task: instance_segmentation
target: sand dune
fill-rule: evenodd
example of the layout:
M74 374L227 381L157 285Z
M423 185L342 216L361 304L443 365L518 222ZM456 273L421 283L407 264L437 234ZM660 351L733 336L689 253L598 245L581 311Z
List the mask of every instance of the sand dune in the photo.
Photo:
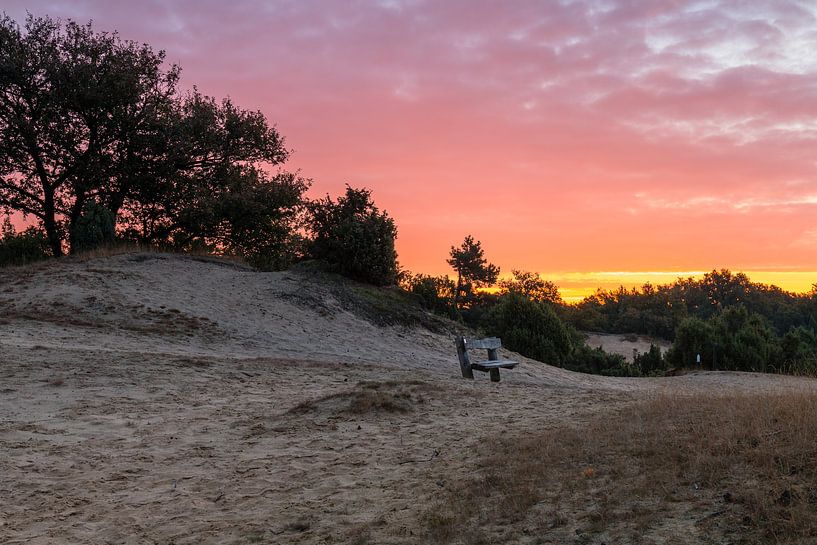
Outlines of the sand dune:
M450 485L473 474L471 459L477 446L494 438L580 422L657 392L742 391L812 389L815 381L787 377L729 373L702 373L663 379L613 379L577 374L513 355L524 362L495 385L482 374L474 381L461 380L450 333L405 326L383 326L353 310L318 278L304 272L260 273L221 261L156 254L131 254L85 261L68 261L0 272L0 543L423 543L423 517L431 501L443 497Z

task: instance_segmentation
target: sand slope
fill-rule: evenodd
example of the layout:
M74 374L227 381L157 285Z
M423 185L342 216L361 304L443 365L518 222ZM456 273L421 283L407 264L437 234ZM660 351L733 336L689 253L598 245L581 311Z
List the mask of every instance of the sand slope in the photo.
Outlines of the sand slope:
M567 422L577 423L659 390L700 391L792 389L813 388L815 381L753 374L703 373L665 379L609 379L572 373L527 359L495 385L482 374L474 381L461 380L451 339L445 334L404 327L380 327L346 309L327 288L303 272L259 273L221 262L185 257L145 254L0 270L0 543L422 543L423 517L432 501L444 495L450 485L473 474L472 459L476 446L504 434L531 433Z

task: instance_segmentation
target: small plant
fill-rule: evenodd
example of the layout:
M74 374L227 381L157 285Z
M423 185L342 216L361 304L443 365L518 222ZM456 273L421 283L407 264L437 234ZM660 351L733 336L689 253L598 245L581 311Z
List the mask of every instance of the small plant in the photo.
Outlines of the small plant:
M36 227L30 227L18 234L7 216L3 223L0 232L0 266L22 265L42 260L49 257L48 242L44 233Z

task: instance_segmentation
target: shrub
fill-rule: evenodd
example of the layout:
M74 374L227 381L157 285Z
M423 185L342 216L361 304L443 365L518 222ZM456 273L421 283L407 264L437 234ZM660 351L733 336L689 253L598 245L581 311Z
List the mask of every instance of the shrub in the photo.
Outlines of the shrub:
M711 367L715 357L715 341L716 335L710 323L697 317L692 317L684 320L680 323L676 331L674 344L666 355L666 360L676 367L691 367L697 364L697 356L701 354L701 364Z
M415 296L419 301L421 306L426 309L441 315L453 318L457 318L458 314L454 299L454 293L456 289L455 283L447 276L433 276L418 274L413 276L409 276L403 284L404 289Z
M87 251L112 244L115 240L115 217L107 208L93 201L89 201L84 207L81 216L74 222L70 238L72 253Z
M371 192L366 189L354 189L347 185L345 195L334 202L328 197L308 204L311 222L309 228L313 235L309 250L311 257L325 261L334 271L351 278L376 285L392 285L396 283L398 274L397 255L395 250L396 228L394 221L386 212L380 212L371 199Z
M811 329L802 326L795 328L791 328L784 336L781 341L782 362L781 371L815 375L813 374L817 373L817 334Z
M592 348L585 345L579 345L573 350L565 360L564 367L567 369L578 372L611 376L640 376L641 372L636 366L628 364L627 360L621 355L604 352L601 348Z
M661 350L658 346L651 344L649 351L643 354L637 354L634 358L633 366L639 370L639 372L644 375L652 375L661 374L666 368L666 364L662 356Z
M17 233L7 217L2 225L2 238L0 238L0 266L21 265L45 259L50 256L48 241L44 232L34 227L30 227L21 233Z
M562 365L573 348L572 336L570 330L558 317L548 304L533 301L516 292L509 292L499 298L498 302L487 313L483 321L483 326L486 331L502 338L504 346L525 356L555 365Z

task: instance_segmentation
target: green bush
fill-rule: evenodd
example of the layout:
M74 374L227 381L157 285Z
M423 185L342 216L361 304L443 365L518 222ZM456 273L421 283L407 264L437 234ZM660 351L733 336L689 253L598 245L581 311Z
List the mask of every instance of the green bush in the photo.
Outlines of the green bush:
M18 234L7 217L2 226L2 238L0 238L0 266L21 265L49 258L49 247L46 235L39 228L31 227Z
M695 317L691 317L682 321L676 330L674 343L666 355L667 361L675 367L692 367L698 365L697 356L701 355L701 366L712 367L716 357L716 334L713 327L708 321Z
M564 366L567 369L578 372L611 376L640 376L641 372L636 366L628 364L625 358L618 354L613 354L605 352L600 348L591 348L584 344L578 346L573 349L569 356L565 359Z
M817 374L817 335L814 330L801 326L796 328L792 328L785 334L781 340L781 358L782 362L780 370L784 372L790 372L814 375Z
M489 309L482 321L482 327L490 334L501 337L504 346L525 356L554 365L562 365L573 349L573 341L571 331L558 317L549 304L533 301L516 292L510 292L498 298L498 302Z
M455 319L459 317L455 303L454 296L456 285L448 276L433 276L418 274L408 277L403 284L403 288L418 299L422 307L435 313Z
M666 363L663 358L659 347L651 344L649 352L638 354L634 357L633 365L638 369L641 374L649 376L661 375L666 368Z
M105 207L93 201L89 201L84 207L81 216L74 222L70 238L72 253L82 252L113 244L116 238L115 225L115 218L112 212Z
M353 279L376 285L395 285L398 275L397 256L395 246L397 231L393 219L385 212L380 212L371 199L371 192L366 189L355 189L347 186L345 195L334 202L328 197L308 204L311 220L309 228L313 236L308 248L311 257L325 261L333 271Z
M712 369L765 372L779 371L814 374L817 370L817 336L812 329L804 326L793 327L782 337L777 336L769 321L761 315L750 312L745 306L733 306L720 311L707 320L689 318L681 322L677 330L675 343L666 356L667 361L678 367L696 367L697 354L701 354L701 367Z

